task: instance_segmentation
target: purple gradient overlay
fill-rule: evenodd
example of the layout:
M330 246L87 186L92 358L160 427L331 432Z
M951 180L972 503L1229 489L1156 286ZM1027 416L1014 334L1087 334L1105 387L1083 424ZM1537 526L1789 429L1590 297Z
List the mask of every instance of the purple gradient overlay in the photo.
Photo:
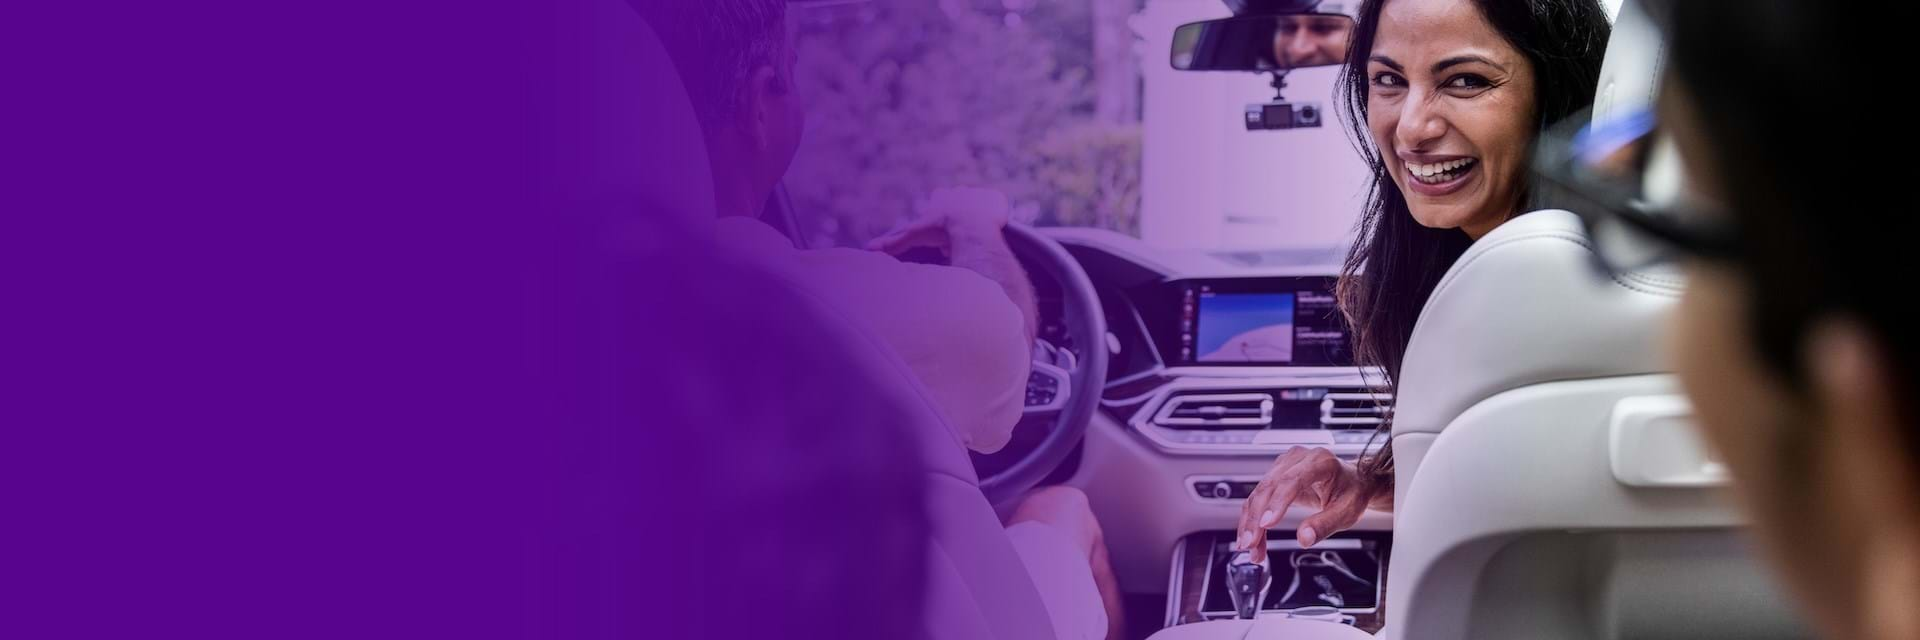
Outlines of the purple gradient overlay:
M593 141L623 118L650 118L580 91L631 63L593 59L601 14L587 3L335 3L300 5L230 3L35 4L9 7L3 44L9 63L4 220L5 384L0 386L0 574L0 638L430 638L898 637L920 604L910 591L884 594L902 606L890 611L859 591L914 583L918 557L842 570L863 544L897 556L922 522L896 433L872 431L888 405L843 408L834 350L781 325L791 293L714 260L698 240L646 229L667 212L602 179L620 159Z
M639 42L631 9L619 2L43 3L9 7L0 47L8 55L0 260L7 321L0 353L0 638L894 638L926 636L960 597L982 598L983 637L1052 637L1032 585L1017 565L968 562L968 552L1010 558L992 508L972 495L961 439L930 413L924 384L883 355L827 297L714 245L713 208L733 194L715 183L682 90ZM1101 2L883 0L794 10L788 18L809 122L784 183L802 244L852 248L920 215L937 187L982 186L1007 194L1014 222L1097 228L1194 244L1154 181L1219 182L1218 156L1177 131L1144 126L1159 95L1129 66L1158 60L1161 34L1115 44L1084 25L1113 24ZM1236 203L1209 200L1205 238L1247 238L1302 212L1234 228ZM1271 97L1263 82L1247 78L1212 99L1225 105ZM1313 238L1277 236L1274 246L1332 243L1350 224L1344 216ZM1118 15L1173 20L1167 9L1127 1ZM988 321L957 308L945 330L965 332ZM1309 181L1326 182L1325 162L1293 158ZM939 581L945 570L976 590L962 597ZM1236 110L1206 116L1237 128Z

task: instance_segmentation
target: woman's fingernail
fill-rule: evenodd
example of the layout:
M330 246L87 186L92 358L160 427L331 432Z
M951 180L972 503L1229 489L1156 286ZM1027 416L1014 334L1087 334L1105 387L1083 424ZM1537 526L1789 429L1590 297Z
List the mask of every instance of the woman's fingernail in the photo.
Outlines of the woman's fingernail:
M1264 512L1259 521L1260 525L1264 527L1270 527L1277 521L1278 513L1272 509Z
M1242 531L1239 536L1236 545L1237 548L1241 549L1245 549L1250 546L1252 539L1252 533L1248 531Z
M1311 547L1317 540L1317 533L1309 526L1301 526L1296 533L1296 539L1302 547Z

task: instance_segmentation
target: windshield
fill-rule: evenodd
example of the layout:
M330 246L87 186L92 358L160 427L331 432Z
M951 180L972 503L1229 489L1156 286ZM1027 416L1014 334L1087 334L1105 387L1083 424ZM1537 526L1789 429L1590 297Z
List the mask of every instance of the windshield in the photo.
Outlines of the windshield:
M808 112L808 125L785 185L809 246L858 246L917 215L932 190L952 186L990 187L1004 192L1013 204L1012 220L1035 225L1104 229L1165 246L1238 251L1338 246L1350 234L1364 194L1366 173L1343 125L1329 111L1338 66L1296 70L1287 75L1286 100L1327 111L1322 127L1248 132L1241 117L1246 105L1274 101L1270 75L1244 72L1180 72L1167 63L1173 35L1180 24L1230 16L1225 3L1170 0L882 0L795 11L796 81Z

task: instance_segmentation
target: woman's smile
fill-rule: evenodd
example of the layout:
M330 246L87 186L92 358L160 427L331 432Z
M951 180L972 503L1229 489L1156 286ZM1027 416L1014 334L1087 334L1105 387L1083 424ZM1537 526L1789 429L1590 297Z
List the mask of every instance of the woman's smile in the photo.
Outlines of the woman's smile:
M1418 194L1429 197L1443 196L1459 191L1476 175L1480 164L1477 158L1465 156L1444 157L1434 156L1414 159L1402 159L1402 167L1407 177L1407 187Z

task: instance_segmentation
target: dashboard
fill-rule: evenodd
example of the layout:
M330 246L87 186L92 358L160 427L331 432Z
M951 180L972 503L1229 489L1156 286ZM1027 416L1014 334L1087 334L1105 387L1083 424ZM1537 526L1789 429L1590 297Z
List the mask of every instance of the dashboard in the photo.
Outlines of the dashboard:
M1075 344L1068 335L1061 287L1031 269L1045 346L1079 354L1105 348L1108 370L1096 413L1080 446L1047 481L1085 490L1103 526L1116 570L1129 593L1168 593L1168 624L1215 616L1219 603L1208 601L1209 568L1232 537L1242 503L1279 454L1296 447L1318 447L1352 460L1385 444L1381 428L1392 409L1381 372L1356 365L1343 316L1337 310L1335 288L1344 256L1343 246L1259 251L1213 251L1155 246L1116 232L1080 228L1046 228L1042 232L1062 245L1086 273L1109 330L1098 345ZM1358 576L1371 577L1370 559L1390 546L1391 514L1369 511L1353 529L1326 542L1357 546L1340 557ZM1316 601L1335 596L1349 615L1361 616L1378 599L1372 590L1327 576L1333 586L1303 596ZM1019 457L1027 442L1047 432L1043 427L1017 429L1005 451L986 458ZM1284 515L1274 528L1288 531L1312 512L1303 508ZM977 470L992 473L995 460L975 456ZM1274 606L1295 602L1282 596Z
M1101 410L1164 454L1269 458L1293 446L1323 446L1344 457L1358 457L1374 441L1392 403L1379 389L1379 373L1355 365L1347 326L1337 306L1335 290L1341 255L1338 248L1229 253L1153 248L1132 238L1093 229L1048 230L1083 265L1099 296L1110 332L1105 345L1090 345L1109 349L1108 381ZM1036 283L1043 318L1042 337L1076 351L1090 346L1067 344L1059 319L1059 292L1049 283ZM1238 488L1230 482L1224 492L1195 489L1202 499L1233 498Z

